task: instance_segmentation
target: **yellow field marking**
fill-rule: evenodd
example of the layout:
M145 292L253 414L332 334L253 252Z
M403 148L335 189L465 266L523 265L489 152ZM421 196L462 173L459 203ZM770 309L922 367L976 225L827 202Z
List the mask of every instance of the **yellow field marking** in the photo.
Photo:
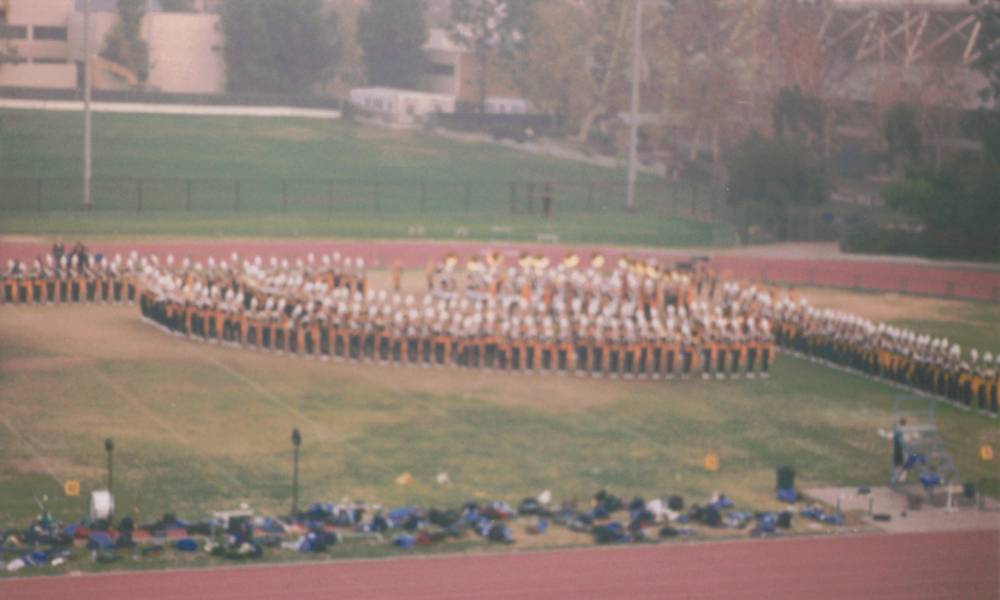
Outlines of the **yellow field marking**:
M704 468L708 471L713 472L718 471L719 467L720 467L718 454L713 453L709 453L704 456L703 462Z

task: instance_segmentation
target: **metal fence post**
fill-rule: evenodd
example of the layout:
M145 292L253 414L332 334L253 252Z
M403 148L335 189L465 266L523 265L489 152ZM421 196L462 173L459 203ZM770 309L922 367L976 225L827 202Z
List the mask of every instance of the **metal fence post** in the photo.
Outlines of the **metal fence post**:
M143 206L143 179L137 179L137 212L141 213Z
M234 200L234 212L240 212L240 203L241 189L240 181L236 179L235 184L234 193L235 191Z
M282 179L281 183L282 197L282 214L287 214L288 206L287 181Z
M332 216L334 209L334 183L331 179L328 183L328 206L329 214Z
M43 196L43 179L39 178L36 181L36 199L37 211L40 212L42 211Z

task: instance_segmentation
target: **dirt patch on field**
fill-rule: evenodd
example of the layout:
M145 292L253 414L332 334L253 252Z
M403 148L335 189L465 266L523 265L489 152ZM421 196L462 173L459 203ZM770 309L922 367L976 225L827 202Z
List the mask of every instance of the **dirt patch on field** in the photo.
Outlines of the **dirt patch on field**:
M6 306L0 312L0 341L7 341L15 346L32 350L32 354L43 354L45 358L12 358L4 361L4 369L47 370L45 363L58 364L63 367L82 366L101 360L156 359L182 359L190 356L190 351L180 339L163 333L139 320L139 307L126 305L71 305L67 306Z
M921 320L950 320L949 315L961 314L961 310L969 305L965 302L946 300L888 293L881 294L873 293L859 293L826 288L801 287L793 289L797 295L806 297L812 305L822 308L829 308L851 313L876 321Z
M78 357L42 357L16 358L4 360L0 365L0 371L12 373L19 372L56 371L60 369L90 366L96 364L95 360L91 358L76 356Z
M76 479L83 479L98 478L105 472L100 468L94 468L76 464L64 459L55 458L47 454L45 459L34 457L18 459L7 459L0 461L0 470L10 474L33 475L53 475L57 477L71 476Z

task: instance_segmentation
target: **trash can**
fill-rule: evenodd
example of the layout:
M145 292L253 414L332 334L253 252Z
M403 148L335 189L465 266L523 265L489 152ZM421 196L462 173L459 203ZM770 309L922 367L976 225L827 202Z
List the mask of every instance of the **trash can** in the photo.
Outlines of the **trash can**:
M793 468L789 466L778 466L776 472L776 489L781 490L790 490L795 488L795 472Z

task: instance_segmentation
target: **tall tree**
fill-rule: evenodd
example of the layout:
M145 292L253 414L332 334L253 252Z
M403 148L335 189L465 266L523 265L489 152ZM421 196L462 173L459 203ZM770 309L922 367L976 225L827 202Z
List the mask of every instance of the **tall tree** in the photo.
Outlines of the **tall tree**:
M527 32L523 52L519 53L512 68L515 85L537 108L561 119L567 127L575 130L588 110L593 81L588 72L588 49L592 38L587 13L578 6L566 0L549 0L535 5L533 18Z
M824 119L824 106L818 98L803 94L798 87L790 89L782 87L772 107L772 118L775 135L779 137L796 137L807 145L815 148L822 134Z
M787 239L788 214L793 206L815 206L825 202L829 194L829 183L823 163L811 150L796 140L777 138L765 138L753 132L727 155L727 164L729 176L727 201L743 210L744 218L741 236L745 244L749 241L749 215L751 211L767 211L775 223L777 237L782 240Z
M987 160L1000 164L1000 0L970 0L978 9L981 27L977 48L979 55L972 67L986 78L988 84L980 93L983 105L978 114L972 118L970 124L983 142Z
M141 25L145 12L146 0L118 0L117 9L118 20L105 36L104 46L100 53L103 58L120 65L132 72L140 83L144 83L148 79L149 69L148 47L140 34Z
M473 54L476 66L477 99L480 111L484 112L490 77L491 61L496 57L509 59L522 47L525 32L529 26L534 0L450 0L451 17L450 36L457 43Z
M891 208L905 212L919 219L925 227L923 237L925 252L936 255L963 256L993 258L1000 256L1000 238L996 234L997 191L1000 187L1000 169L996 163L970 162L956 162L938 170L920 166L909 169L905 180L889 184L882 192L882 197Z
M628 44L631 39L629 20L633 13L634 3L620 0L587 0L584 7L589 16L588 28L591 36L590 42L585 46L587 51L587 101L589 106L580 123L577 138L580 142L589 141L595 121L602 115L608 113L619 107L618 94L622 93L622 102L628 85L627 72L629 63L627 59Z
M988 87L982 91L982 98L987 99L1000 100L1000 0L970 0L971 4L977 8L981 27L976 48L979 55L973 66L977 70L985 76L988 82Z
M884 116L883 130L889 153L899 173L907 163L912 164L918 162L921 158L923 143L923 137L919 125L920 116L915 108L909 104L900 102L896 104L887 111Z
M339 26L339 51L337 64L334 77L326 87L332 94L341 97L346 97L352 88L362 86L367 82L364 70L363 52L359 43L357 29L359 17L364 6L353 0L326 0L326 8L336 13Z
M973 67L985 77L987 85L981 92L983 107L965 117L966 134L981 140L984 152L980 160L970 160L965 157L955 159L949 164L932 166L914 160L907 166L905 179L888 185L882 191L882 197L891 208L905 212L919 219L925 227L923 234L924 248L930 254L995 258L1000 257L1000 238L996 234L997 191L1000 187L1000 38L1000 0L970 0L978 9L981 25L977 48L979 55ZM904 155L917 153L921 141L920 132L912 122L917 120L911 113L901 113L897 119L901 124L894 126L897 147ZM891 148L890 131L887 114L886 136Z
M744 49L735 41L747 6L743 2L731 0L678 0L665 8L660 39L668 40L657 56L658 76L663 82L666 97L663 108L665 121L685 128L693 133L688 159L694 160L704 144L711 153L713 163L718 167L721 163L723 129L743 100L753 74L747 66L748 58Z
M427 6L426 0L409 0L402 2L395 0L372 0L358 18L357 33L359 43L362 49L365 72L370 85L404 88L412 88L416 86L425 68L425 62L422 49L428 35L425 17Z
M332 78L339 54L339 23L335 12L324 13L322 0L285 0L281 3L270 0L227 0L223 6L221 22L225 40L224 55L227 73L227 90L244 94L249 92L268 93L303 94L312 92L316 86Z

